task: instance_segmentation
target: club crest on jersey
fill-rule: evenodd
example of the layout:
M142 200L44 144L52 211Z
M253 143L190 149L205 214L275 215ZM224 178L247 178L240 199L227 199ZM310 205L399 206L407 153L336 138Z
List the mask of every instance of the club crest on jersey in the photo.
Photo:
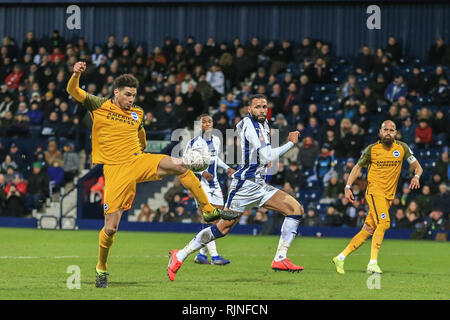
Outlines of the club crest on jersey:
M136 112L132 112L131 115L134 120L138 120L138 114L137 116Z
M400 156L400 152L397 150L396 149L393 153L393 156L397 158Z
M384 213L382 213L381 216L382 219L385 219L386 218L386 214Z
M108 206L107 203L104 203L104 211L106 212L108 210Z

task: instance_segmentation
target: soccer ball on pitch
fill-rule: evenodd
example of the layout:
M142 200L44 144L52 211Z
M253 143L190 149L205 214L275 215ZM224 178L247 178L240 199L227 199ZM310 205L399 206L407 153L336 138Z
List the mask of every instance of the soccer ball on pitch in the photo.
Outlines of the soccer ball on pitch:
M188 149L186 153L183 156L183 161L187 168L193 171L194 172L199 172L204 170L207 169L210 164L211 160L210 151L206 148L191 148L193 149Z

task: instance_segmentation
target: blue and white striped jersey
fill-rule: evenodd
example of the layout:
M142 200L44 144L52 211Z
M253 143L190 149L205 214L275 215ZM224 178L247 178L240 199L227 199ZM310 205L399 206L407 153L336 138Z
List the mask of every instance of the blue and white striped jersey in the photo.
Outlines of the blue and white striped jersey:
M193 139L189 141L185 149L185 153L188 149L193 148L201 147L205 148L207 147L210 151L211 158L211 162L208 168L201 172L197 172L196 175L203 184L208 186L212 189L216 188L220 188L217 176L217 168L218 166L226 170L230 167L223 162L220 157L220 153L222 149L221 141L218 137L213 135L209 140L205 139L203 136L199 135ZM213 177L212 181L208 181L202 177L202 173L206 171L210 173Z
M249 179L265 179L268 162L259 153L260 149L268 145L270 146L270 129L267 120L263 123L260 123L256 121L249 115L239 122L236 127L239 135L241 147L241 163L239 169L233 174L233 178L242 180Z

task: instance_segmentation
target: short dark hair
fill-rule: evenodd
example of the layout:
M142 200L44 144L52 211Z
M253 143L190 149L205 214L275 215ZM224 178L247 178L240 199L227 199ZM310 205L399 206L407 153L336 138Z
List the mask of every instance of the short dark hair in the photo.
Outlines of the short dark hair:
M251 105L253 100L256 99L263 99L268 100L267 97L263 94L253 94L255 95L250 95L249 97L248 104Z
M129 87L136 88L136 90L139 86L139 81L131 74L123 74L115 79L113 83L114 90L115 89L120 89L124 87Z

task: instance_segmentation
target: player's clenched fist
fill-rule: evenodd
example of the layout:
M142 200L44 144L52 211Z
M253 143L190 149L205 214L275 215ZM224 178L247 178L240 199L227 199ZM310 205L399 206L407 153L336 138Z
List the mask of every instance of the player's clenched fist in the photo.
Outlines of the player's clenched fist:
M81 73L85 71L86 69L86 63L81 61L77 62L76 62L73 68L74 73Z
M294 143L295 145L298 142L300 134L298 131L293 131L295 132L290 132L288 137L288 141L290 141Z

